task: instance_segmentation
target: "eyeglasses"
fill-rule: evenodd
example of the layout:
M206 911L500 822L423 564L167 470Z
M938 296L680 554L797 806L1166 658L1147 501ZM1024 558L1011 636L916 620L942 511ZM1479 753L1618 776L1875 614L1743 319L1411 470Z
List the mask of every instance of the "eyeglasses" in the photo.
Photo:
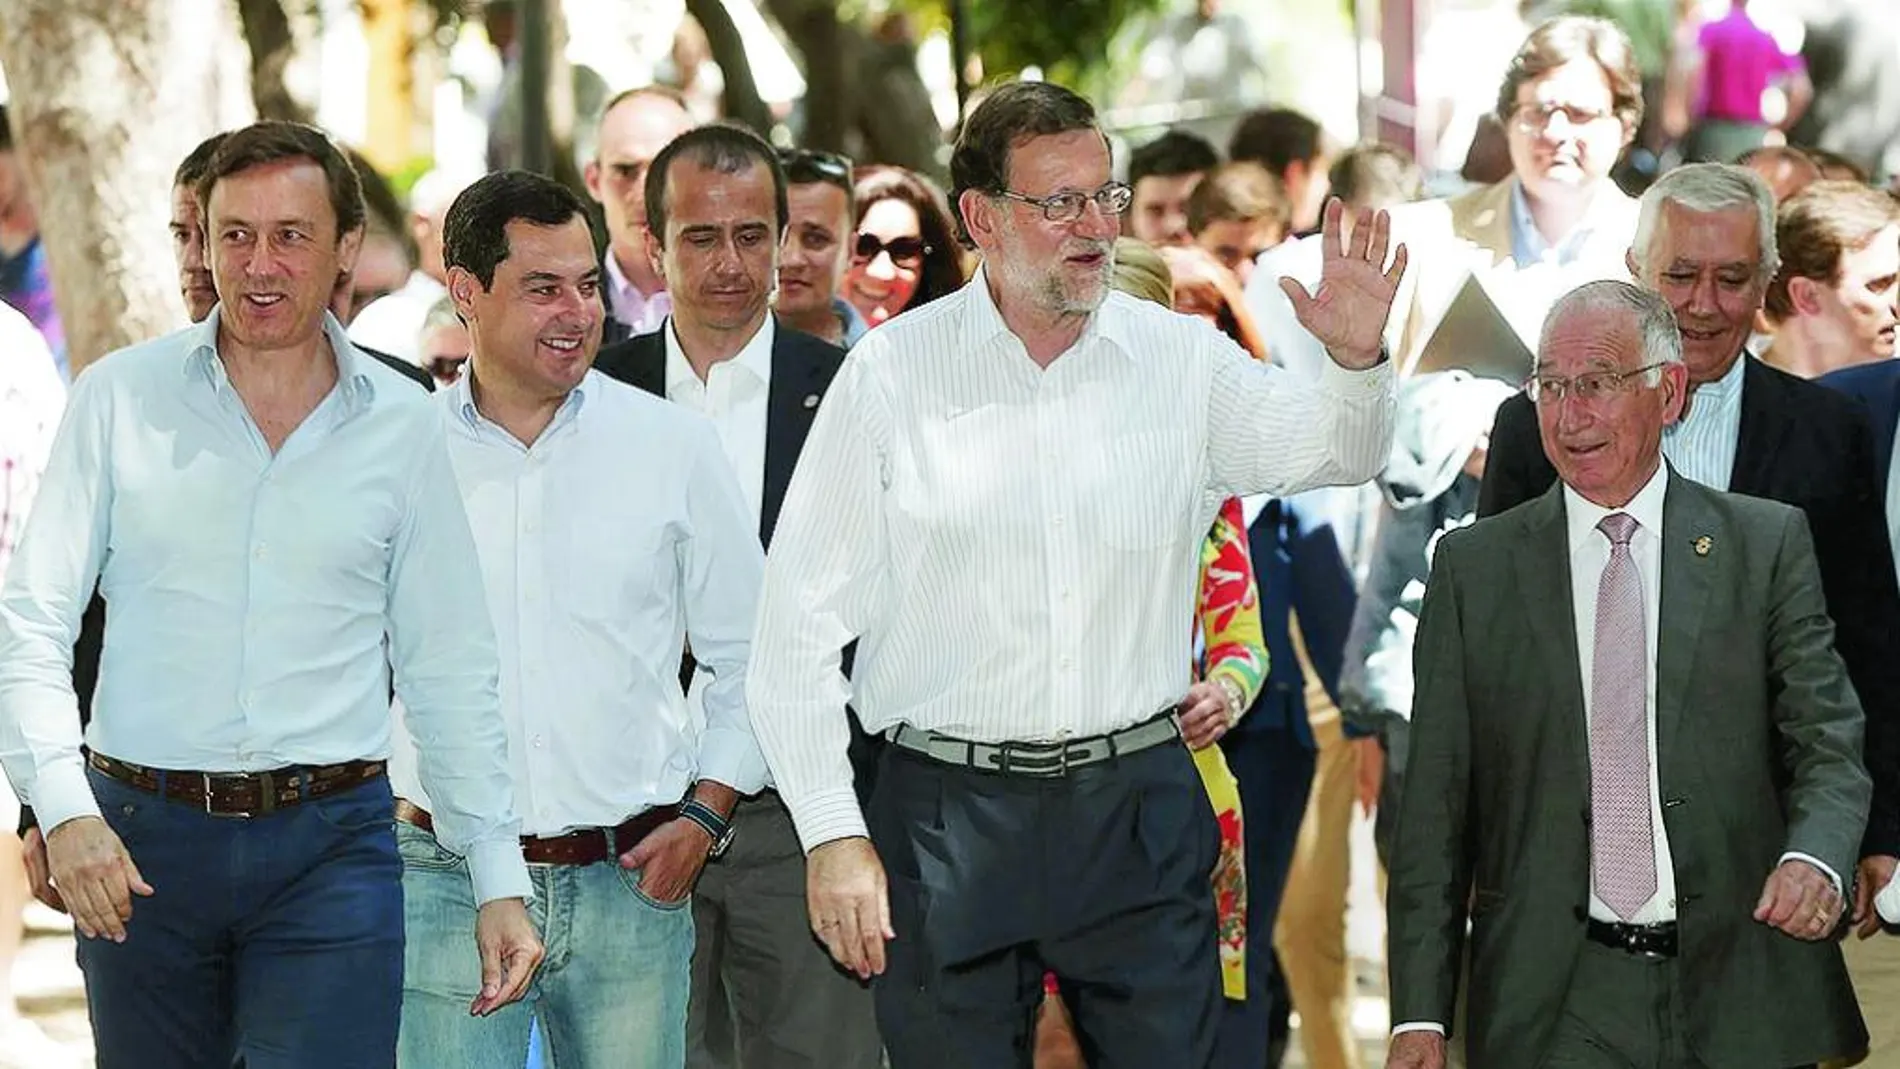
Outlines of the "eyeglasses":
M1034 206L1040 209L1046 221L1061 224L1071 223L1080 219L1091 201L1106 216L1118 216L1127 210L1133 200L1133 190L1129 185L1113 181L1092 193L1068 191L1037 198L1007 189L998 190L995 195Z
M777 155L790 183L805 184L815 181L824 181L840 185L849 192L854 165L849 157L837 153L800 149L780 149Z
M1567 395L1585 403L1595 402L1624 391L1628 383L1637 376L1664 367L1663 361L1624 371L1603 371L1587 373L1570 378L1550 376L1536 376L1527 381L1525 388L1533 403L1549 402L1558 405Z
M1541 103L1528 103L1520 105L1513 114L1513 123L1521 132L1531 134L1544 132L1549 129L1555 117L1561 114L1570 128L1579 129L1616 118L1614 112L1589 109L1573 105L1549 102Z
M920 264L924 256L934 251L933 247L916 237L899 237L886 242L871 233L861 232L856 235L853 250L854 260L864 263L872 262L882 253L888 253L893 263L908 267L914 267Z

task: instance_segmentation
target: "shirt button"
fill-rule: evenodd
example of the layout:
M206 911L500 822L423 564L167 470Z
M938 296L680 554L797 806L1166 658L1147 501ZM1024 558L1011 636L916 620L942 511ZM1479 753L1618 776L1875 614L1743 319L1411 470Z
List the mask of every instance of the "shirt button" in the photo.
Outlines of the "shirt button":
M1064 671L1069 671L1073 669L1073 659L1065 656L1059 660L1059 667Z
M255 559L262 560L266 558L267 554L267 545L260 543L254 549L253 555Z
M1066 602L1070 600L1071 596L1071 590L1068 588L1063 588L1060 592L1059 596L1062 601Z
M1055 526L1062 526L1065 522L1065 516L1058 514L1054 516L1052 521Z
M531 743L534 748L539 749L544 748L544 742L543 738L539 736L535 736Z

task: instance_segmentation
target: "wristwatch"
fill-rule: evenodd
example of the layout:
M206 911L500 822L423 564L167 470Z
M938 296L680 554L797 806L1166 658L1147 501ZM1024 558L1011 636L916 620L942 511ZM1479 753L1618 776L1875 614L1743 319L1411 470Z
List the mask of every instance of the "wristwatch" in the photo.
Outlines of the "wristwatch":
M708 833L713 842L708 857L715 859L722 857L730 846L735 834L732 821L711 807L695 799L689 799L681 805L680 816L697 824Z

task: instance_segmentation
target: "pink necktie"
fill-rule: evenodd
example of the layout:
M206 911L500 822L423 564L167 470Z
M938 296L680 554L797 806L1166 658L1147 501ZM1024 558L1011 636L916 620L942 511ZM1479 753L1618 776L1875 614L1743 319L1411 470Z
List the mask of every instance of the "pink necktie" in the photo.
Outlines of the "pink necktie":
M1657 882L1649 789L1649 763L1647 741L1647 685L1649 669L1645 639L1645 619L1640 576L1628 546L1638 526L1631 515L1614 512L1597 525L1611 543L1611 555L1601 575L1597 595L1589 735L1592 807L1592 866L1596 894L1626 922L1655 894Z

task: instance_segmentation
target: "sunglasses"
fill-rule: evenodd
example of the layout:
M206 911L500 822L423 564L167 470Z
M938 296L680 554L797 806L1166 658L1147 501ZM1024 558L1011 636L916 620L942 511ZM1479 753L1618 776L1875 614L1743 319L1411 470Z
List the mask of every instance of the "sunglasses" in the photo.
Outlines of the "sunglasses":
M850 190L853 164L848 157L837 153L799 149L781 149L777 155L790 183L805 184L814 181L827 181Z
M916 237L898 237L887 243L870 233L860 232L856 237L853 252L855 260L866 263L873 261L882 253L888 253L893 263L908 267L914 267L920 264L924 256L933 251L933 247Z

